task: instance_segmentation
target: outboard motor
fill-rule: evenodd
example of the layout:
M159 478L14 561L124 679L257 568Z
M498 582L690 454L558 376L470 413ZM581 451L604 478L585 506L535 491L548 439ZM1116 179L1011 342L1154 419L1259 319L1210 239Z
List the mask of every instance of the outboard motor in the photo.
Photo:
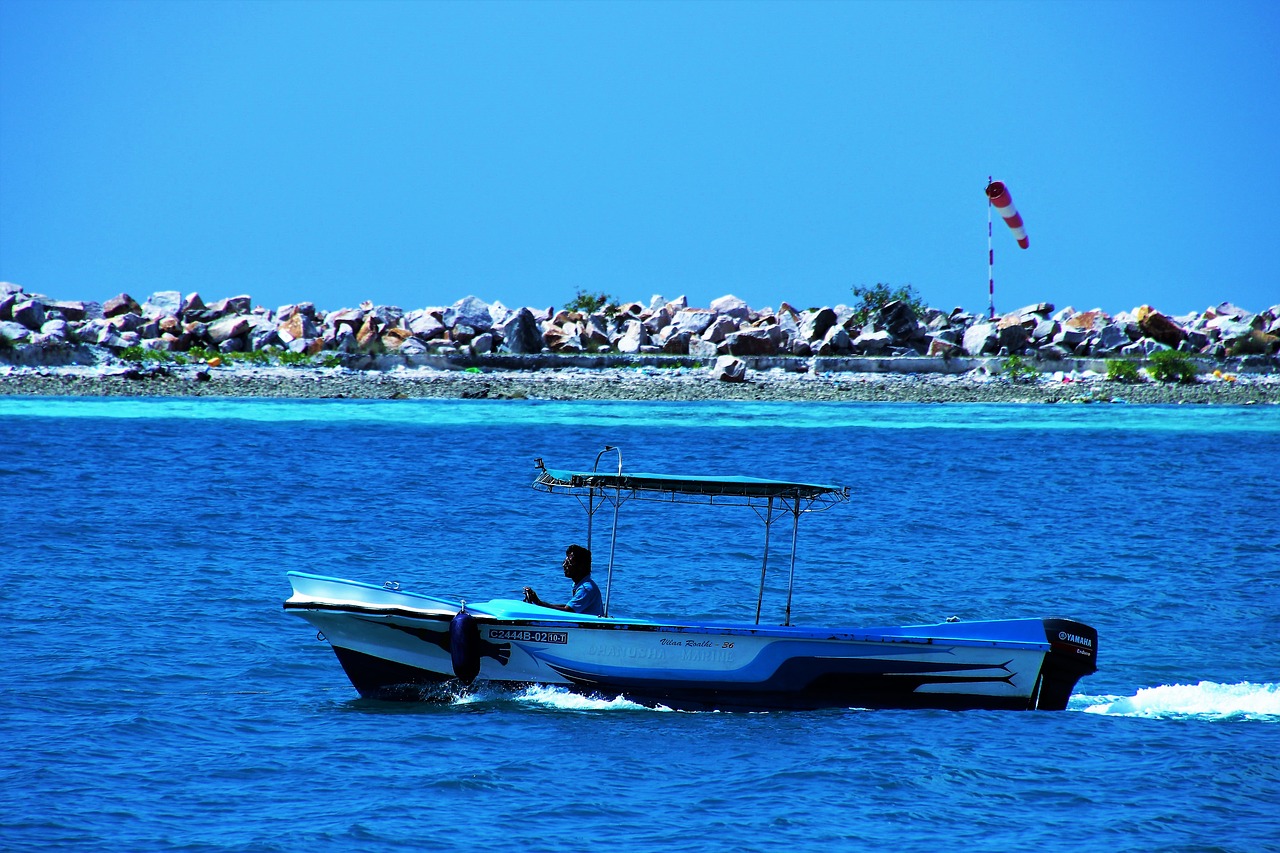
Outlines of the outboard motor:
M1042 710L1064 710L1077 681L1082 677L1097 672L1098 635L1096 629L1086 624L1066 619L1045 619L1043 623L1050 650L1046 657L1041 669L1041 683L1035 707Z
M450 622L450 650L452 666L456 677L465 684L471 684L479 674L482 641L477 620L465 610L465 601L463 606Z

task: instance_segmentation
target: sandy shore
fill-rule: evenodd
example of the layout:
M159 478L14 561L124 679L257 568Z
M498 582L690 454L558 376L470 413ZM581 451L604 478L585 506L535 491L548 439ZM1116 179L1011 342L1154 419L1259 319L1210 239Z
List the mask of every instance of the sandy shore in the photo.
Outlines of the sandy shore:
M697 401L714 400L963 403L990 402L1013 403L1122 402L1145 404L1280 404L1280 375L1241 376L1233 382L1210 377L1191 385L1114 383L1095 375L1044 375L1032 382L1018 382L977 372L956 375L788 372L780 369L748 372L748 382L720 382L698 368L554 369L475 372L430 369L355 371L338 368L249 368L84 369L70 368L0 368L0 395L295 398L302 399L410 399L414 398Z

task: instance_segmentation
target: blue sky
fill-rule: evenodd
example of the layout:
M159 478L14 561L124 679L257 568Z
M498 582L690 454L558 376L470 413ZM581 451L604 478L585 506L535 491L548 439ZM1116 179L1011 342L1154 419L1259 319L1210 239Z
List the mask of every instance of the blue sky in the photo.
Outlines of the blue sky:
M212 298L247 293L269 308L305 299L329 310L366 300L409 308L449 304L469 294L511 305L563 305L579 288L647 302L653 293L701 304L731 292L758 308L788 301L800 308L851 302L854 285L912 285L931 306L987 310L987 176L1005 181L1026 223L1031 248L1020 250L999 218L994 225L997 311L1040 301L1115 312L1146 303L1176 315L1228 300L1257 311L1280 302L1280 5L1270 2L634 3L0 2L0 278L58 298L98 299L174 288Z

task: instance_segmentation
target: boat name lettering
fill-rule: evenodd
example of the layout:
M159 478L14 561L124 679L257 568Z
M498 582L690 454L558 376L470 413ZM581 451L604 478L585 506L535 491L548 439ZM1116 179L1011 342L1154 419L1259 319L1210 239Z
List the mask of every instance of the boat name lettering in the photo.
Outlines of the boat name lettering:
M489 630L489 639L494 640L506 640L550 644L567 644L567 632L543 631L520 629L504 629L494 628Z
M1090 638L1068 633L1064 631L1059 633L1059 639L1092 648L1092 640Z
M661 645L666 646L689 647L697 647L710 648L714 645L712 641L708 640L704 641L689 639L683 641L664 638L660 640Z

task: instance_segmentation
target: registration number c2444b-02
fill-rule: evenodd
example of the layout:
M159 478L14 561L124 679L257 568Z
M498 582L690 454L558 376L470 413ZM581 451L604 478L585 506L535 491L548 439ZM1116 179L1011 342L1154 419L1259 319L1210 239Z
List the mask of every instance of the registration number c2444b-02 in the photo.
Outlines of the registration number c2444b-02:
M494 628L489 630L488 635L490 640L503 640L547 644L567 644L567 633L563 632L520 629L506 629Z

